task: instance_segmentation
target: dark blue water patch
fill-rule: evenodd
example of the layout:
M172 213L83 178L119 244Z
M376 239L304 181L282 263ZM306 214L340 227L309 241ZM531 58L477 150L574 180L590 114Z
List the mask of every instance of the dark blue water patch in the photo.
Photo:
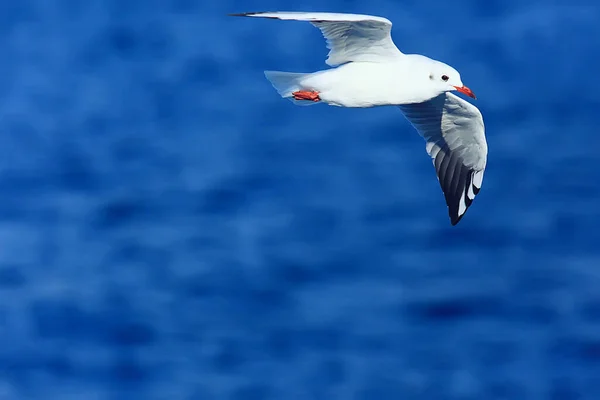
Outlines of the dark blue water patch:
M103 341L111 345L121 347L129 347L146 346L154 343L157 339L157 334L152 324L132 321L119 321L119 322L107 325L104 335Z
M600 371L600 339L593 336L584 336L583 335L562 335L552 340L549 349L549 354L553 361L568 363L572 365L584 365L589 368L596 368Z
M22 203L25 199L31 199L40 198L40 194L47 193L53 187L53 183L46 172L42 173L38 173L33 171L22 170L18 171L6 171L0 175L0 192L11 193L11 198ZM15 204L15 208L19 208L19 204ZM8 204L11 203L9 198Z
M64 146L54 158L57 164L57 183L68 190L92 192L98 189L100 181L97 176L97 174L94 170L89 158L80 152L75 150L71 147Z
M107 230L114 229L131 224L138 220L146 218L157 219L160 215L159 210L148 203L147 199L131 197L133 198L122 198L109 201L101 205L95 213L93 224L96 229L103 230Z
M0 220L5 222L14 221L26 221L28 222L21 226L25 227L29 224L34 223L52 224L56 222L61 212L50 204L54 199L51 195L49 199L42 197L31 196L33 197L19 196L0 198ZM52 242L45 242L46 247L41 251L52 250ZM46 226L42 231L46 233L52 232L52 226ZM49 239L53 239L50 235Z
M157 152L152 143L143 140L143 131L138 131L122 137L118 142L114 143L111 149L111 155L114 159L114 163L122 169L129 167L134 168L139 168L139 163L146 162L150 160L161 160L164 153ZM127 113L127 118L136 119L135 112ZM150 167L157 167L154 163ZM131 122L130 120L125 123Z
M168 249L164 248L146 245L133 238L116 241L111 249L104 259L102 263L105 273L113 273L120 271L124 268L139 268L144 270L144 279L151 283L155 288L162 288L173 283L173 278L171 268L173 264L173 255ZM186 284L191 283L186 281Z
M44 381L49 379L55 382L54 390L60 391L60 387L64 385L71 385L75 382L79 385L84 385L95 391L111 389L121 391L133 388L139 391L141 383L147 385L151 378L156 378L158 369L148 364L142 365L135 356L123 354L108 358L109 362L95 360L93 354L91 358L81 358L75 359L68 355L73 350L73 344L61 348L53 345L53 350L36 352L38 353L22 352L11 357L0 359L0 363L5 369L1 370L4 376L9 377L12 384L23 386L22 394L27 394L27 398L39 398L46 397L49 391L35 385L40 376L44 376ZM101 359L106 359L106 352L97 352Z
M265 145L271 147L265 150L272 153L264 160L272 162L280 160L293 169L295 179L300 180L304 178L303 173L313 177L318 165L319 174L318 178L323 179L338 172L338 165L345 165L347 143L339 143L337 131L328 134L316 129L312 130L303 134L298 133L303 129L302 125L284 132L275 132L270 135L268 131L264 134ZM269 124L272 124L273 116L272 110L267 110L261 117L253 122L270 130ZM303 169L305 171L299 171L295 168Z
M49 143L44 139L43 125L35 123L24 115L7 115L3 122L3 126L6 131L11 133L9 136L2 138L3 142L3 151L6 152L3 156L5 161L19 155L19 152L15 153L16 149L26 148L38 157L42 158L41 150L46 151ZM35 160L28 159L23 161L27 161L31 162Z
M311 242L298 241L296 246L289 246L285 248L279 248L276 243L264 248L261 256L269 270L268 279L273 286L280 286L292 290L326 281L360 279L361 276L368 275L370 267L374 265L385 266L390 262L382 256L371 254L368 248L349 242L339 247L333 248L325 248L320 250ZM296 254L310 253L305 260L299 260Z
M85 44L77 58L84 70L94 69L94 62L119 61L125 61L138 64L153 60L160 62L173 56L175 49L173 35L169 27L163 23L153 22L144 23L135 26L125 23L114 22L106 27L104 32L90 37L90 41Z
M262 347L265 351L265 355L271 359L279 361L291 362L295 358L303 351L299 342L299 334L295 328L289 327L277 327L268 330L263 337L263 343Z
M219 288L215 284L215 280L200 273L198 276L187 277L179 281L175 280L178 291L182 297L192 299L201 299L216 296L220 294Z
M108 52L113 53L124 58L135 57L135 52L139 44L139 39L137 33L132 28L124 26L111 26L106 34L107 38Z
M554 254L565 254L567 255L575 253L582 255L586 254L590 255L597 254L598 250L598 240L599 236L595 233L595 227L600 224L600 214L593 213L588 213L586 218L581 218L577 216L577 210L559 210L551 216L550 235L553 238L558 239L550 251Z
M491 40L487 37L470 37L458 43L456 49L469 61L481 63L492 59L496 61L488 67L493 70L493 75L496 82L514 82L517 76L521 73L522 63L516 60L504 43L499 40ZM488 117L486 112L486 121Z
M335 352L345 347L346 336L344 334L342 327L333 326L330 327L299 328L301 339L300 344L305 348L320 352Z
M118 310L109 309L105 311L91 310L86 310L73 299L66 299L54 300L48 299L34 302L30 308L32 322L37 336L44 339L67 340L73 343L78 341L108 345L116 347L134 347L151 345L157 338L157 333L152 325L132 318L128 313Z
M304 243L327 243L337 236L341 234L341 217L340 212L332 208L320 207L304 207L295 209L290 225L290 234L298 240Z
M136 241L126 241L118 244L112 251L108 258L111 263L119 264L123 262L131 263L136 261L145 256L147 252L147 248L140 243Z
M402 119L402 113L397 107L389 106L385 114L381 113L381 118L393 116L396 118L387 118L382 122L377 122L369 124L362 124L353 128L351 134L357 138L364 139L369 146L373 145L385 147L386 150L400 154L406 150L406 146L410 146L414 144L424 144L424 142L408 123ZM335 140L340 141L338 135L343 132L336 132L336 134L331 135ZM422 157L427 157L423 147L419 149L423 151ZM371 158L364 161L373 161ZM373 110L379 112L379 110Z
M583 119L590 118L588 117L592 112L592 110L597 110L600 103L597 99L583 100L577 102L577 107L570 107L570 99L580 93L577 89L568 88L565 90L575 90L571 93L565 93L563 98L555 100L548 100L542 104L538 104L539 112L547 123L556 126L557 129L561 129L572 130L575 122L578 130L582 128L581 127L584 123ZM590 138L594 135L588 131L585 131L581 134ZM567 143L575 141L577 139L567 136Z
M600 298L592 298L580 306L579 312L584 321L595 324L600 322Z
M516 270L513 278L510 283L515 294L519 293L525 296L534 296L542 294L549 294L556 291L565 289L575 283L575 278L567 266L561 267L552 267L552 273L549 273L548 267L540 264L533 264L528 267Z
M223 263L224 267L217 272L226 277L233 269L239 265L239 255L232 251L234 244L233 239L237 233L229 227L226 220L222 217L216 218L199 219L197 223L202 228L196 233L185 239L185 249L190 252L194 261L192 265L211 265L215 262Z
M151 371L144 365L138 361L133 357L129 357L125 355L119 355L110 368L107 377L113 385L128 384L140 384L144 383L152 377Z
M89 35L80 47L71 54L71 59L75 70L80 73L97 75L100 71L105 72L108 67L110 62L116 58L107 44L106 33L104 32L95 32L91 35Z
M525 299L516 306L512 308L508 318L514 321L529 324L540 325L549 327L561 321L561 315L560 310L553 304L544 299L542 299L530 304Z
M600 338L594 337L592 338L581 338L578 342L578 348L579 357L588 362L595 364L600 365Z
M235 184L239 185L240 189L247 193L255 195L267 195L271 193L276 193L280 190L284 190L285 178L271 172L270 172L257 169L255 170L246 171L243 175L236 178Z
M404 229L402 225L397 223L399 221L410 221L419 217L415 211L415 204L412 200L408 201L404 201L400 198L392 202L386 202L382 204L374 205L361 209L361 223L375 230L383 229L380 239L378 237L378 242L385 241L381 244L406 243L404 235L400 234Z
M324 357L317 365L315 369L311 374L311 377L315 384L319 385L325 388L344 383L347 379L348 374L343 360L336 357Z
M446 298L416 301L408 303L401 308L402 313L409 318L426 323L455 322L475 318L485 319L486 318L497 318L506 314L506 306L500 298L496 297L490 297L483 295L475 296L459 296L452 298Z
M171 10L174 13L179 13L184 15L192 13L197 10L197 9L201 3L200 3L195 0L174 0L170 2Z
M266 253L264 256L265 263L269 268L270 272L269 274L273 282L277 282L284 286L294 288L305 285L318 282L324 279L329 272L318 264L313 264L306 261L301 261L296 258L281 256L274 254Z
M66 17L64 18L72 21L76 21L80 19L85 16L85 12L90 8L95 7L93 2L86 3L75 0L61 0L57 2L61 5L54 11L58 14L57 16Z
M244 37L236 41L230 50L232 54L238 54L240 59L245 64L244 70L251 72L255 76L260 77L263 70L284 70L285 66L282 62L282 54L278 50L274 39L276 34L273 27L266 26L262 23L260 27L257 26L244 32ZM288 70L291 72L305 72L311 70L301 70L305 65L299 65ZM299 53L287 56L290 57L302 57ZM305 59L316 56L312 55L303 57ZM247 21L250 25L253 21ZM268 49L268 51L263 50Z
M600 371L595 370L593 371L588 371L583 381L577 388L580 393L584 394L583 398L587 399L594 400L600 397L600 388L598 384L598 376L600 376Z
M231 215L240 211L247 203L248 195L244 187L239 184L240 182L230 181L217 182L217 183L206 189L202 197L199 199L198 212L202 214L215 215Z
M530 398L530 390L522 383L513 379L509 380L501 379L494 379L494 381L485 384L483 391L485 394L485 399L496 400L517 400Z
M92 113L87 114L81 125L81 129L85 130L89 139L92 140L96 140L102 138L106 138L106 135L114 129L115 121L110 118L110 116L100 113L90 112Z
M169 134L177 134L186 115L184 105L176 86L173 82L161 80L154 80L146 83L150 97L149 101L153 116L156 122L165 128L171 129Z
M371 273L370 268L377 266L385 270L385 265L391 264L387 256L382 254L374 253L368 247L364 248L360 245L353 243L349 243L339 248L330 251L325 259L318 263L318 268L322 269L327 275L328 279L335 280L345 280L359 279L363 276L367 276Z
M180 90L198 90L197 95L202 97L202 90L207 90L222 86L227 82L227 77L230 76L230 67L223 64L213 57L199 56L194 56L184 62L183 67L178 80Z
M515 244L515 232L509 229L497 227L491 227L487 228L474 226L462 226L457 229L454 227L448 226L444 228L432 230L428 238L428 243L427 247L431 248L433 246L439 249L456 249L474 246L478 249L488 251L498 249L507 248Z
M47 373L57 377L64 377L69 376L73 374L76 367L70 359L66 357L62 354L58 353L59 354L53 354L43 359L40 369Z
M578 235L579 231L578 226L584 222L572 217L568 211L558 213L552 216L552 228L557 236L558 235L564 239L564 241L561 241L561 247L572 245L575 240L574 236Z
M210 309L212 304L216 307L223 306L229 314L238 316L241 321L251 321L257 316L266 320L274 318L294 306L294 299L284 286L271 284L269 281L243 271L244 266L232 262L227 268L204 275L200 275L179 282L181 293L194 299L202 301L204 305Z
M480 19L489 18L494 19L501 18L508 14L513 7L510 3L502 0L493 0L489 2L483 3L475 1L471 1L473 8L473 18Z
M217 349L211 358L213 369L218 373L228 374L238 372L249 360L244 351L243 347L239 341L230 338L226 338L219 341Z
M176 50L173 34L169 25L163 22L152 22L147 24L142 28L140 33L144 38L144 46L145 58L160 61L173 57Z
M102 327L95 332L95 339L116 349L127 349L141 347L148 347L160 340L159 333L151 320L140 316L135 310L130 307L123 306L119 309L114 309L112 304L98 312L97 318L103 322Z
M545 196L550 200L564 204L566 208L573 202L580 203L586 201L594 200L600 197L600 186L596 181L596 172L586 167L597 161L595 157L566 157L562 159L545 166L544 171L540 171L540 185L536 188L539 194ZM559 176L569 176L568 180L556 179ZM573 196L575 193L578 195L574 200Z
M405 337L404 347L400 353L404 362L416 371L430 371L432 374L432 378L439 378L446 373L453 370L460 361L456 357L458 353L463 354L462 347L456 347L454 340L449 347L448 342L452 340L449 336L450 332L438 326L438 330L435 331L431 329L431 325L425 323Z
M288 292L284 288L278 287L266 287L262 288L254 288L248 291L246 295L248 307L253 309L255 312L264 313L272 311L275 312L284 310L288 308L293 300Z
M398 354L402 352L406 344L398 336L391 339L386 336L375 333L370 335L354 334L348 346L355 351L359 353L369 354L373 355L388 354L394 353Z
M527 123L532 119L535 114L534 110L523 106L519 103L514 105L509 105L502 107L495 107L485 111L485 125L492 127L501 127L505 125L506 121L510 121L510 126L520 127ZM491 166L495 164L509 166L523 164L524 161L520 155L507 152L502 152L488 160ZM486 134L495 139L498 133L489 130L489 127ZM516 159L511 160L512 156Z
M581 390L577 386L571 379L562 377L551 380L547 395L549 400L578 400L586 398L582 396Z
M254 383L252 384L248 384L233 390L231 396L228 398L231 400L267 400L275 398L272 388L268 384L262 383Z
M54 379L63 379L76 373L77 366L73 364L69 358L59 351L41 351L37 353L22 351L23 352L5 355L0 358L0 372L14 382L20 382L26 384L31 384L35 379L35 375L41 373L50 375Z
M97 322L95 316L82 309L73 299L45 299L33 301L29 308L30 316L34 331L36 336L43 339L72 339L78 337L82 339L93 332Z
M152 8L156 7L156 1L152 1L146 2L138 0L132 0L125 3L121 2L118 0L109 0L104 4L112 20L127 22L132 19L138 19L138 18L153 14Z
M277 327L269 330L262 341L264 350L268 356L276 360L286 361L290 361L310 350L319 353L334 353L340 351L348 346L342 327L333 326L313 327L304 326L297 321L292 320L290 326L284 327Z
M0 290L4 290L17 289L27 284L28 280L22 267L15 265L5 265L0 266Z
M358 388L353 399L360 400L384 399L392 396L393 398L400 397L407 392L405 385L397 378L391 378L392 373L384 375L374 374L370 374L368 378L357 384ZM430 387L427 393L422 393L424 397L416 397L419 398L434 398L439 399L441 398L434 395L437 390L432 387ZM425 397L432 395L435 397Z
M468 354L482 367L496 369L508 368L519 361L521 354L521 350L517 341L508 337L500 337L493 339L476 339L469 345Z
M21 25L34 23L39 21L39 12L34 5L29 2L2 2L0 5L0 31L3 36L9 34L12 30Z

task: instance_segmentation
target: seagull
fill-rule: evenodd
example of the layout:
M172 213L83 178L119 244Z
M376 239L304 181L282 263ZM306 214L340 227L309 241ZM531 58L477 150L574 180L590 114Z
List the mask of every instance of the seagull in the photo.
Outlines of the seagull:
M379 106L398 106L405 117L425 140L427 152L431 158L447 205L451 224L456 225L462 218L481 188L487 157L487 146L482 115L478 108L451 92L457 92L476 99L472 90L462 84L460 73L454 68L444 63L419 54L405 54L397 48L391 37L392 23L386 18L368 15L320 12L253 12L229 15L234 16L257 17L284 20L307 21L320 30L326 40L329 51L326 62L331 68L311 73L265 71L265 76L281 96L299 105L327 104L332 106L365 108Z

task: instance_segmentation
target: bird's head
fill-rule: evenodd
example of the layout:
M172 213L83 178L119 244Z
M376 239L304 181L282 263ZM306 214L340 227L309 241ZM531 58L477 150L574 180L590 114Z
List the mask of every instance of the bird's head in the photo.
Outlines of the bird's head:
M441 93L451 91L458 91L472 98L476 99L476 97L472 90L465 86L462 82L459 72L454 68L446 64L437 61L432 63L429 73L429 79Z

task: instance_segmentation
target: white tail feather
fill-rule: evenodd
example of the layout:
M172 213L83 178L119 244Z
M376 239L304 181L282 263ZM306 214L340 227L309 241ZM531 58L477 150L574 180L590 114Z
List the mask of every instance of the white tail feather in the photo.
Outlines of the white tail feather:
M307 73L299 73L276 71L264 71L265 75L276 90L282 97L290 100L298 105L310 105L317 104L317 102L301 100L294 100L292 93L303 89L300 82L304 78L311 74Z

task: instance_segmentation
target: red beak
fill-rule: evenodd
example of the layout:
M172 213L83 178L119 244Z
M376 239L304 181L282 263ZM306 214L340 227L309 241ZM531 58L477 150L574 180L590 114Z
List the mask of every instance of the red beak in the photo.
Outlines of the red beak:
M476 99L476 97L472 90L465 86L460 87L456 86L455 85L456 90L472 98Z

